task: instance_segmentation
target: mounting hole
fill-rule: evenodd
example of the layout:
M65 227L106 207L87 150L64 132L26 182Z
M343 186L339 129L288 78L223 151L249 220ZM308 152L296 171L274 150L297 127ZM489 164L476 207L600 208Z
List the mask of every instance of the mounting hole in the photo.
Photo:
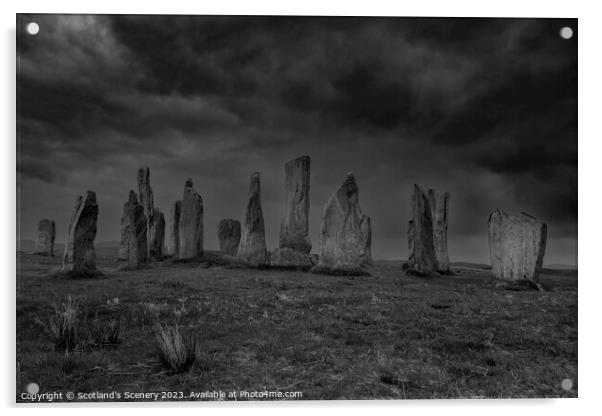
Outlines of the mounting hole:
M571 27L565 26L560 29L560 36L564 39L568 39L572 38L573 34L573 31Z
M569 391L573 388L573 384L572 380L568 379L565 379L561 381L561 386L565 391Z
M31 35L35 35L38 34L39 30L39 25L35 22L31 22L27 24L26 29L27 33Z
M39 391L39 386L38 384L34 382L35 383L29 383L26 387L27 394L28 393L34 395L38 393Z

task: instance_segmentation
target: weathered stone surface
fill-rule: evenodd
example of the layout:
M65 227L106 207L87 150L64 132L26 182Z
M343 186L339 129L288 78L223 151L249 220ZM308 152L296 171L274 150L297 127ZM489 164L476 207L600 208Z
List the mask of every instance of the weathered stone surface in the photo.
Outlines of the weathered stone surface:
M128 261L128 239L127 224L126 222L125 211L122 215L120 223L120 243L118 253L118 261Z
M80 196L77 198L68 229L68 234L63 261L63 271L81 273L88 273L96 271L94 240L96 236L97 228L98 207L95 193L91 191L87 191L85 197Z
M287 248L304 253L309 253L311 249L311 242L308 236L309 213L310 203L310 166L311 160L309 156L301 156L285 164L285 211L284 218L281 225L279 243L280 248Z
M233 256L237 256L241 235L241 225L239 221L232 219L222 219L219 223L217 232L218 236L220 251Z
M143 206L147 221L147 232L148 254L150 259L160 261L163 259L163 248L165 236L165 220L163 215L159 210L154 207L154 198L152 188L150 182L150 170L147 165L138 169L137 174L138 193L139 203Z
M120 243L118 255L118 260L127 261L129 256L130 223L128 217L128 207L132 204L138 204L138 200L137 196L135 192L131 190L128 196L128 202L124 206L124 207L120 223ZM143 212L144 214L144 210L142 207Z
M241 236L237 256L245 261L251 266L257 267L265 265L267 261L266 245L265 240L265 229L260 197L260 177L258 172L254 172L251 177L249 193L244 222L242 228Z
M411 219L408 224L408 236L409 252L407 268L407 272L423 275L427 275L437 270L437 264L433 239L433 233L432 216L429 201L426 194L418 185L414 185L411 197Z
M175 201L171 207L166 222L165 245L164 255L168 257L177 256L179 249L179 225L180 217L181 213L182 201Z
M203 254L203 237L204 233L203 224L203 201L201 196L194 190L192 180L189 178L186 182L182 201L179 225L178 227L179 235L179 245L178 258L183 260L195 258Z
M436 269L439 273L446 273L450 271L450 265L447 244L448 217L449 197L449 192L441 192L430 189L428 192L428 198L431 211L433 234L433 242L436 260L437 264Z
M37 229L38 231L38 237L34 252L34 254L48 256L54 256L54 245L56 233L55 222L51 220L43 218L39 221Z
M122 243L120 247L120 257L123 256L128 262L128 267L136 268L144 264L148 263L147 230L147 219L142 205L138 203L137 197L135 191L130 191L128 202L124 204L123 214L121 222L122 227L121 231L122 239Z
M491 213L489 219L489 238L492 272L497 278L509 281L519 281L523 279L537 283L541 269L545 252L547 235L547 225L524 212L518 215L511 215L499 209Z
M150 183L150 170L148 166L138 168L137 177L138 191L138 195L139 203L144 207L144 213L148 219L153 215L154 209L154 202L152 189Z
M152 216L148 221L148 233L147 231L149 246L149 256L151 260L159 261L163 261L163 249L165 238L165 219L163 213L158 208L154 208Z
M331 195L323 210L318 248L319 260L317 265L312 268L312 272L338 274L367 274L361 269L362 261L362 254L365 254L366 244L366 236L362 228L362 221L363 215L360 208L358 194L359 190L354 177L352 173L348 173L346 180L338 190Z
M277 248L269 253L269 262L270 266L280 268L287 268L303 270L309 270L313 265L310 255L290 248Z
M363 243L362 245L363 249L360 254L361 264L364 265L369 265L373 264L371 248L372 238L371 224L371 220L369 216L363 214L360 225L360 229L362 234Z

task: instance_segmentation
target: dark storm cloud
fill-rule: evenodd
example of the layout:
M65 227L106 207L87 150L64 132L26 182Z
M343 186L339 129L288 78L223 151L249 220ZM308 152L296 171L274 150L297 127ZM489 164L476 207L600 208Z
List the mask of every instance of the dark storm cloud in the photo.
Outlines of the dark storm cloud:
M208 204L208 230L220 215L238 215L251 171L262 170L265 209L276 226L267 230L269 239L276 239L280 214L282 163L300 154L312 154L312 237L315 241L321 206L349 169L357 173L364 209L373 216L376 249L385 257L404 256L409 184L450 189L455 212L450 227L454 235L469 242L484 234L483 222L494 207L526 211L549 222L559 239L576 237L577 177L577 42L560 39L558 29L566 24L576 29L576 20L544 19L324 18L264 17L21 15L19 19L18 117L20 190L25 201L40 199L41 182L52 184L52 192L66 196L92 185L111 203L101 239L114 240L118 234L119 208L132 184L130 178L138 165L151 164L157 197L164 208L180 194L183 178L193 175ZM24 36L23 25L34 18L42 27L39 36ZM23 229L31 228L40 212L24 210Z
M38 161L32 160L21 160L19 165L19 169L22 179L33 178L37 179L44 182L54 182L58 180L64 180L64 178L60 176L49 166Z

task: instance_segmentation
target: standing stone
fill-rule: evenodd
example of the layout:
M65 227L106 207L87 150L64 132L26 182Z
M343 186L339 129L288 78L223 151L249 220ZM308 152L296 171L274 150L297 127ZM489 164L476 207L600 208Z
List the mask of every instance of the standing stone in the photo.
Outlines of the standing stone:
M138 198L139 202L144 209L144 213L147 219L147 240L149 253L149 257L156 259L156 249L158 242L155 237L161 237L161 234L156 232L157 225L155 224L161 220L158 218L153 222L154 215L155 213L153 192L150 183L150 170L148 166L144 166L139 168L137 172ZM155 252L151 254L151 250L155 250ZM158 252L162 252L161 248Z
M178 258L183 260L195 258L203 254L203 201L200 195L194 190L192 179L189 178L186 182L182 200L179 224L178 228L179 234L179 245Z
M85 197L79 196L76 200L75 206L71 218L68 230L68 235L63 262L63 271L79 273L96 273L94 241L96 236L97 228L98 207L95 193L91 191L87 191Z
M431 211L433 234L433 241L435 254L437 265L436 269L440 273L449 273L450 267L447 245L448 215L449 192L441 192L430 189L428 192L428 198Z
M547 225L524 212L518 215L511 215L501 210L497 209L489 215L489 238L492 272L497 278L510 281L518 281L525 280L537 283L541 269L545 252L547 235Z
M363 243L362 245L363 249L360 254L361 262L362 265L369 265L373 264L371 248L372 239L371 224L371 220L369 216L363 214L360 225L360 229L362 234Z
M254 172L251 176L246 213L240 239L237 256L245 261L251 266L256 267L265 265L267 260L265 237L265 230L260 198L260 177L258 172Z
M309 156L301 156L285 164L285 213L280 230L279 247L270 253L270 265L276 267L309 269L312 265L309 253L311 249L311 242L308 236L308 231L310 200L310 166L311 160Z
M217 231L220 249L221 251L233 256L237 255L239 245L241 236L241 225L239 221L232 219L222 219L218 225L218 231Z
M310 208L310 164L311 160L309 156L301 156L285 164L285 211L284 218L281 225L279 243L279 248L287 248L304 253L309 253L311 249L311 243L308 236L309 210Z
M118 254L118 261L127 261L129 256L128 251L128 239L129 237L128 232L128 228L127 219L125 213L125 205L124 207L124 211L121 218L120 227L120 242Z
M166 223L165 250L164 255L168 257L172 257L177 255L179 250L179 225L180 217L181 213L182 201L175 201L170 209Z
M148 233L147 231L149 246L148 250L150 259L157 261L163 261L163 249L165 238L165 219L163 213L158 208L154 208L152 216L148 221Z
M125 258L128 262L128 266L132 268L136 268L143 264L148 263L147 230L147 219L142 205L138 203L136 193L132 190L129 194L128 202L124 206L123 214L121 223L122 227L121 234L126 238L119 249L125 251Z
M154 205L153 194L152 189L150 183L150 171L149 166L138 168L137 176L138 192L138 197L139 203L143 206L145 215L147 216L147 220L153 214L154 210Z
M48 256L54 256L54 246L56 230L55 227L55 222L44 218L39 221L37 229L38 231L38 238L35 249L33 254Z
M415 273L421 275L427 275L433 272L437 269L437 263L433 239L433 229L432 216L429 201L426 194L418 185L414 185L411 197L411 219L408 224L408 236L409 252L407 268L410 273Z
M361 270L362 257L366 252L366 241L365 224L362 231L362 222L366 223L359 205L359 190L354 177L352 173L348 173L345 181L337 191L333 193L324 207L321 223L318 252L319 256L318 264L312 268L312 272L334 274L366 275L367 273Z

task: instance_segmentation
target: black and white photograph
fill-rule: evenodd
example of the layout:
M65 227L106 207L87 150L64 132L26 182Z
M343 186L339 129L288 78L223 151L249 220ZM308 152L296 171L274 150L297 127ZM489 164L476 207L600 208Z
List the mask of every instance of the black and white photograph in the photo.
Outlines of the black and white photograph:
M397 17L389 16L46 14L18 13L16 19L16 403L158 402L578 398L578 19L521 17Z

